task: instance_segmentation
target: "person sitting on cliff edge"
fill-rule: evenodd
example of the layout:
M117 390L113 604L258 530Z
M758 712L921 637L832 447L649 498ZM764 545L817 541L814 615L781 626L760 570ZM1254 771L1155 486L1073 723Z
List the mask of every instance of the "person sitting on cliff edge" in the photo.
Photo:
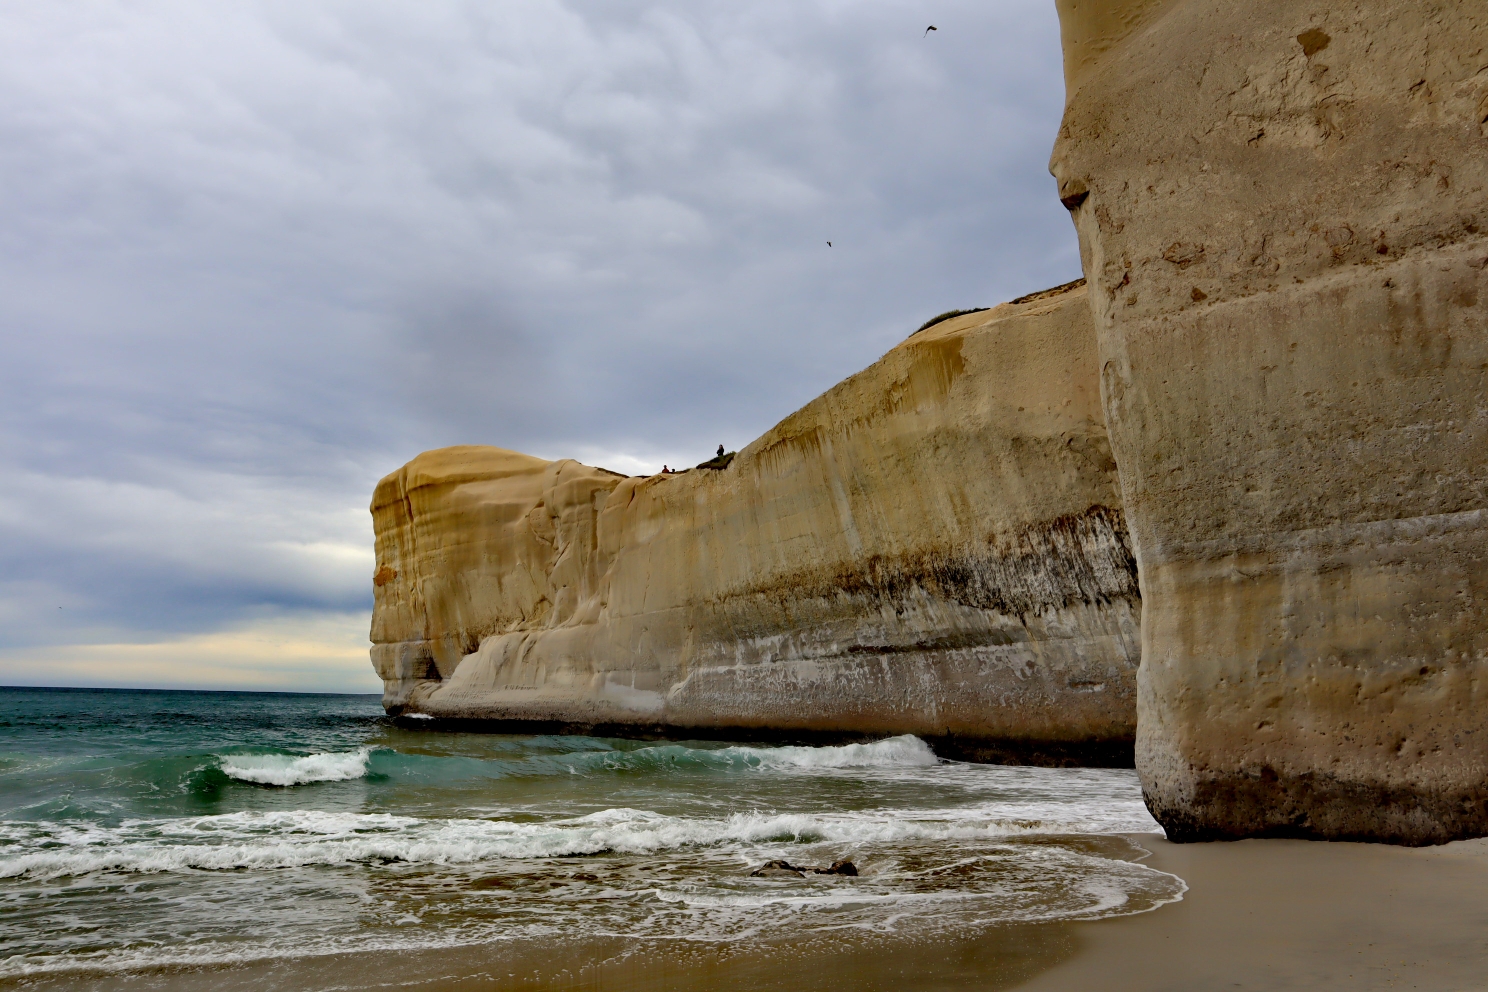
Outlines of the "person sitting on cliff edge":
M724 445L720 444L717 450L717 457L721 458L725 453Z

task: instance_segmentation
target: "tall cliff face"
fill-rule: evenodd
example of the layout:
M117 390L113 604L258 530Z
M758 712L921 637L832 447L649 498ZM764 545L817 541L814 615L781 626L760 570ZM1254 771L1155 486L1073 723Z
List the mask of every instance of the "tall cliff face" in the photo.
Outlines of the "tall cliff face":
M741 451L725 469L629 479L570 461L548 462L496 448L455 448L426 453L379 483L372 508L378 540L373 660L385 683L388 710L464 718L783 732L908 733L1088 758L1117 755L1132 736L1140 603L1100 409L1096 356L1085 291L1076 289L943 322L908 339L878 363L827 392Z
M1079 231L1099 341L1104 404L1141 571L1144 601L1137 756L1148 804L1177 839L1273 834L1428 843L1488 832L1488 240L1488 7L1459 0L1113 0L1059 0L1071 89L1052 167Z

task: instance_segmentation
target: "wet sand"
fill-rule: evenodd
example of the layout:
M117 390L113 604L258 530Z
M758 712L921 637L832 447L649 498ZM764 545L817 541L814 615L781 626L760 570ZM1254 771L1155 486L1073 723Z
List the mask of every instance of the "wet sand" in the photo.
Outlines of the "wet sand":
M1198 990L1488 990L1488 839L1424 849L1279 840L1181 846L1141 834L1150 866L1184 877L1190 888L1184 899L1147 914L1099 921L998 927L973 938L906 943L878 938L719 946L671 942L641 946L619 940L558 947L506 945L263 962L228 968L104 976L60 976L11 985L31 989L154 989L187 992L200 990L403 989L433 992L509 989L633 992L713 990L1024 990L1028 992L1194 992Z
M1016 988L1027 992L1247 990L1335 990L1414 989L1453 992L1488 989L1488 839L1422 849L1280 840L1181 845L1155 839L1145 843L1153 853L1146 863L1184 878L1190 887L1183 900L1143 915L1069 926L1076 948L1072 955Z

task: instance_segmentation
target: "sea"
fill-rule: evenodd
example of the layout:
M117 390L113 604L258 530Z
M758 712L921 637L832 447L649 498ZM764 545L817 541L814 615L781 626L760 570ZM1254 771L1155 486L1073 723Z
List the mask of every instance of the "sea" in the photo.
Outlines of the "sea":
M1145 810L1134 771L981 765L945 760L912 735L832 746L472 733L386 717L376 696L0 688L0 984L342 955L603 941L720 947L771 940L967 937L1012 924L1093 919L1145 912L1182 897L1184 881L1143 864L1142 838L1161 831ZM776 858L807 869L850 859L858 874L750 875Z

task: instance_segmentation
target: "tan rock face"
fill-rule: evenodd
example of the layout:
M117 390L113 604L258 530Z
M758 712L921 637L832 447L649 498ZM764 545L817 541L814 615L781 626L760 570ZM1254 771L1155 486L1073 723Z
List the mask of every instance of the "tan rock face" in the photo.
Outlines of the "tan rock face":
M1431 843L1488 831L1488 267L1488 6L1460 0L1192 0L1105 4L1060 0L1073 86L1052 167L1079 231L1099 340L1104 402L1142 578L1145 605L1137 757L1150 807L1175 839L1275 834Z
M479 719L737 731L912 733L955 740L984 757L1012 751L1084 760L1116 760L1132 738L1140 603L1099 404L1098 362L1083 288L946 321L911 337L874 366L837 386L748 446L723 470L629 479L570 461L548 462L496 448L454 448L425 453L379 483L372 507L377 536L373 654L390 711Z

